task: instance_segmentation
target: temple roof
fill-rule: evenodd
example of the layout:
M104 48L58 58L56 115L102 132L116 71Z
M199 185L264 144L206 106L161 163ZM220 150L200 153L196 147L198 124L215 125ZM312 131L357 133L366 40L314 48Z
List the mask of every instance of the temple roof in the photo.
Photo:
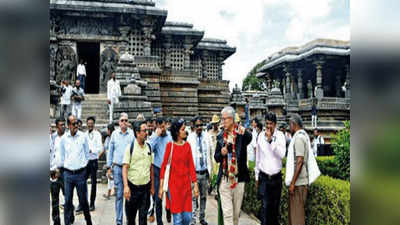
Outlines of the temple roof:
M162 28L161 34L164 35L188 36L193 40L194 44L197 44L202 38L204 34L204 31L196 30L198 29L193 29L193 24L181 22L177 22L167 21Z
M50 9L63 10L78 11L82 12L83 11L104 12L129 14L142 14L167 17L167 11L155 7L155 3L151 1L147 0L134 0L130 1L124 0L50 0Z
M202 50L217 51L225 54L223 54L223 55L225 59L229 57L231 55L236 52L236 48L228 45L226 40L217 39L213 38L203 38L196 47L197 50Z
M301 46L295 47L288 47L281 50L275 53L270 56L264 61L264 65L257 72L257 77L263 76L265 72L269 69L279 64L287 62L293 62L298 61L316 54L328 55L345 56L350 56L350 41L344 41L328 39L316 39Z

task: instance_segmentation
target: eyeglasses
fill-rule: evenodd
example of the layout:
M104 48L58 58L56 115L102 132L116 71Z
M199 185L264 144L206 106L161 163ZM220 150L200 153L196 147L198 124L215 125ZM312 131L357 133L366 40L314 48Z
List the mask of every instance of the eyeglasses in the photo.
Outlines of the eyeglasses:
M203 126L203 124L196 124L195 127L198 128Z
M128 122L128 120L126 119L121 119L120 122Z
M234 119L231 117L222 117L221 120L224 121L228 119Z

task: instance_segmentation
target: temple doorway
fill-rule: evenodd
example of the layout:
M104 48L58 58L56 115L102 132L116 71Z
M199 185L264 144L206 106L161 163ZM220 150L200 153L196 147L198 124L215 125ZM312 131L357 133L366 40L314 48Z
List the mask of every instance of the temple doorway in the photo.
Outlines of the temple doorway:
M99 69L100 59L100 44L95 42L78 42L77 44L78 60L79 63L81 59L84 61L86 68L86 72L85 93L99 93L99 83L100 73Z

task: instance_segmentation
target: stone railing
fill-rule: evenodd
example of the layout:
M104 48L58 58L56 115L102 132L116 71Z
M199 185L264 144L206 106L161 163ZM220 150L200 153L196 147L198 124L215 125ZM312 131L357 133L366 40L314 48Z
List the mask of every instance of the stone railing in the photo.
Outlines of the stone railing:
M350 110L350 100L351 99L347 98L326 97L319 99L310 99L312 98L307 99L303 99L299 100L299 109L302 110L311 110L314 100L316 103L317 109L331 110L335 109L340 110Z

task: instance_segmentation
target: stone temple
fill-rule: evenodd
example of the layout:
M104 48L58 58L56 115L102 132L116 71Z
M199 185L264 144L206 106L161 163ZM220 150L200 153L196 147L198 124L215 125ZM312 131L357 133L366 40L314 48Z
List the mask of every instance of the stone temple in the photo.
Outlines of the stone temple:
M250 118L257 116L263 117L267 111L273 111L277 114L279 122L287 122L290 113L297 113L302 116L306 130L312 131L311 122L311 111L313 104L316 106L318 119L318 127L327 142L330 143L331 135L344 127L343 121L350 120L351 79L349 67L350 65L350 43L346 41L342 41L327 39L317 39L302 46L286 48L267 57L263 62L263 66L258 70L257 77L262 79L265 85L265 91L256 91L250 90L242 91L238 88L234 88L232 94L231 104L235 106L243 119L244 117L244 108L246 97L249 101Z
M213 39L204 37L204 31L194 29L192 24L181 22L173 22L167 21L167 11L156 7L154 1L144 0L50 0L50 73L51 103L50 118L57 117L57 96L55 90L56 85L64 78L73 82L76 78L76 70L78 62L82 59L86 64L87 75L85 91L87 95L86 100L83 104L82 119L94 114L97 118L97 124L107 124L106 84L112 71L116 72L117 79L120 80L122 91L120 102L116 107L113 117L116 121L120 112L127 112L133 120L140 112L147 118L160 115L171 117L181 117L189 119L196 115L209 119L214 113L218 113L225 106L229 104L230 97L228 81L222 79L222 68L224 61L235 52L236 48L228 46L225 40Z

